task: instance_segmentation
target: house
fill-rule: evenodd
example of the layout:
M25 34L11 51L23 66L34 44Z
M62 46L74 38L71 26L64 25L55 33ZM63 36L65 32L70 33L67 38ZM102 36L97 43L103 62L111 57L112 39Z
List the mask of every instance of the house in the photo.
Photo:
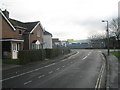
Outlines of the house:
M45 30L44 31L43 39L44 43L43 48L46 49L47 48L52 49L52 34Z
M11 23L8 18L9 16L9 12L6 11L6 9L3 13L0 9L0 19L1 21L0 22L2 22L2 28L0 29L2 33L2 38L1 36L0 41L2 44L2 57L5 58L10 58L17 59L17 55L19 50L23 50L23 44L24 40L22 38L19 34L19 32ZM8 16L5 16L5 12L7 15Z
M55 47L61 47L61 40L60 42L59 38L52 38L52 46Z
M24 47L23 45L24 48L22 49L26 50L35 49L39 49L43 48L43 28L40 22L39 21L33 22L21 22L17 20L11 19L9 19L12 24L13 24L16 29L18 29L19 33L19 35L21 35L24 40Z
M63 47L67 47L68 43L68 41L61 41L61 46Z
M9 18L9 12L7 10L3 11L0 10L0 20L2 20L2 38L0 40L2 43L2 53L3 57L17 59L18 53L19 50L23 50L38 49L42 49L43 47L48 48L52 48L52 39L51 41L52 34L50 34L50 33L46 31L44 33L44 30L40 22L41 21L31 22L23 22L13 19ZM43 38L44 36L44 40L43 42ZM46 43L44 44L44 41ZM43 46L45 45L46 45L47 46Z

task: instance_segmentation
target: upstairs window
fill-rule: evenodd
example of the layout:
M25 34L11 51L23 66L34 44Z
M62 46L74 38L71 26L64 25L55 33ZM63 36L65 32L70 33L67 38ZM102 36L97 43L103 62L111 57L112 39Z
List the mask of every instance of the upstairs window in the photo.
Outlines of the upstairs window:
M19 29L19 35L22 35L24 32L24 30Z
M40 30L37 30L37 37L40 37Z
M19 34L22 35L22 31L20 30L19 29Z

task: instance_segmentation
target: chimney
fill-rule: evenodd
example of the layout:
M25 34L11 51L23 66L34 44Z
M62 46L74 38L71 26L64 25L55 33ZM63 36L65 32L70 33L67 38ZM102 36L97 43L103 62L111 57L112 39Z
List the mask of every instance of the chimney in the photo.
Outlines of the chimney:
M9 17L9 13L5 8L5 12L4 10L3 13L8 19Z

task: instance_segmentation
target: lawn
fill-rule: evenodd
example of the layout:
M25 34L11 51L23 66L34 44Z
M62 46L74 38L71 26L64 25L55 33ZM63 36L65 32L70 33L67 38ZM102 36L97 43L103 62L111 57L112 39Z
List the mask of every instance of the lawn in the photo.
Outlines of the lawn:
M115 55L120 61L120 51L115 51L111 52L113 55Z
M2 59L2 63L5 64L12 64L19 65L19 59Z

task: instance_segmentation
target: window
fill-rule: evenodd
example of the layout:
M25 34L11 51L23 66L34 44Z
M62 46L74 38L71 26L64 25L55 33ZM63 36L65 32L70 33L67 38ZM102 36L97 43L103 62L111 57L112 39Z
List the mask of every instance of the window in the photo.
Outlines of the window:
M22 35L23 34L25 30L23 29L18 29L19 35Z
M35 49L35 43L32 43L32 49Z
M8 52L6 51L4 51L3 54L3 56L8 56Z
M20 36L22 33L22 31L20 29L19 32Z
M40 37L40 30L37 30L37 37Z

